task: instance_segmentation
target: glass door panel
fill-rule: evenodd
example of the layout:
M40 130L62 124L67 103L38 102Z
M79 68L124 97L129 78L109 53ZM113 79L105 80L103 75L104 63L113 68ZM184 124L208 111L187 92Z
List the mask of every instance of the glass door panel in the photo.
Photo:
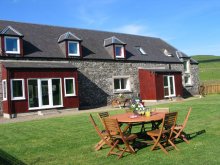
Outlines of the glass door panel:
M173 77L169 77L170 91L170 95L172 95L173 97L174 93L174 77L172 76Z
M41 80L41 94L42 102L42 106L46 106L49 105L49 93L48 84L48 80Z
M37 80L28 80L28 92L29 106L30 108L39 107L39 100L38 89L38 85Z
M61 88L60 79L52 79L52 92L53 102L53 106L60 105L62 105L61 90Z

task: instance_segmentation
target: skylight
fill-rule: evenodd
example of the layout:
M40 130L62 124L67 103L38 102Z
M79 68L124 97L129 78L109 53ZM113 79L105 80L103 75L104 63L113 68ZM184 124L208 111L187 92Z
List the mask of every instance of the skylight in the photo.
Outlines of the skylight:
M142 55L146 55L147 54L142 47L138 46L136 46L136 48Z
M172 52L171 54L167 49L164 49L164 54L167 56L171 57L172 56Z

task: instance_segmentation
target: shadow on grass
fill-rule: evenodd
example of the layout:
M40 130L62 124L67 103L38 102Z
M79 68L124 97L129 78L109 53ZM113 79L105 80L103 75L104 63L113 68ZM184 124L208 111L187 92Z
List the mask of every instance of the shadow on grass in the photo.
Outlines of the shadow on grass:
M19 160L6 152L0 149L0 165L27 165L27 164L23 162L20 160Z
M206 133L206 131L204 130L200 130L202 131L198 131L190 134L186 134L187 139L189 139L189 140L194 138L198 136L199 135Z

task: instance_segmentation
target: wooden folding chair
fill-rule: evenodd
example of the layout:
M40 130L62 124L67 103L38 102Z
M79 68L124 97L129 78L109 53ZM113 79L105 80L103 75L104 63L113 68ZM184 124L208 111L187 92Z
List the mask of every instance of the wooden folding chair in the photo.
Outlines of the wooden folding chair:
M113 154L114 155L118 155L118 159L119 159L123 156L124 152L128 152L134 154L135 152L135 151L131 145L129 143L133 141L138 137L136 136L138 135L134 134L125 135L121 130L118 122L117 119L105 118L103 118L103 119L107 133L108 133L108 135L113 142L113 145L107 155L108 156ZM119 146L119 142L120 140L122 141L124 146L123 148ZM118 151L113 151L116 149Z
M105 126L103 120L104 117L109 117L109 113L107 112L101 112L97 114L99 115L98 116L103 126L104 128Z
M107 146L112 147L112 140L111 142L109 135L108 137L108 133L104 130L102 131L100 130L95 122L95 121L91 114L89 116L90 120L96 131L101 140L95 145L95 149L96 151L101 149L104 145L109 145Z
M183 131L186 126L189 116L192 110L192 108L190 107L183 123L184 124L178 125L180 124L175 125L173 133L175 134L174 139L180 138L181 139L187 143L188 145L189 143L189 142L185 136L185 135Z
M160 108L154 108L150 111L154 112L158 112L169 113L170 112L170 108L168 107L162 107ZM158 126L162 123L161 119L160 121L154 121L150 122L152 123L152 130L157 129L160 127Z
M147 133L153 140L154 141L154 145L151 147L151 151L155 149L158 145L161 148L164 153L168 154L167 150L165 148L164 144L167 145L168 143L172 145L177 151L178 149L172 141L171 139L173 131L176 121L177 116L177 112L171 112L173 113L169 113L165 114L164 118L163 119L161 128L155 130L149 131Z
M162 107L160 108L153 108L152 111L155 112L160 112L169 113L170 112L170 108L168 107Z

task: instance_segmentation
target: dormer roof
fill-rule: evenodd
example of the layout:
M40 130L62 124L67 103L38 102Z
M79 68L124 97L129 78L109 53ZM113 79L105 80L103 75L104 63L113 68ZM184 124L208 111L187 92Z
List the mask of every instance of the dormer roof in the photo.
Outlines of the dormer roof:
M83 41L81 39L74 34L70 32L67 32L61 35L60 36L58 40L58 44L59 43L65 40L78 41Z
M106 39L104 39L104 45L105 47L113 44L125 45L127 44L121 41L121 40L114 36L111 37Z
M7 26L7 27L3 29L0 33L0 35L5 35L14 36L23 37L23 34L22 34L15 29L11 26Z

